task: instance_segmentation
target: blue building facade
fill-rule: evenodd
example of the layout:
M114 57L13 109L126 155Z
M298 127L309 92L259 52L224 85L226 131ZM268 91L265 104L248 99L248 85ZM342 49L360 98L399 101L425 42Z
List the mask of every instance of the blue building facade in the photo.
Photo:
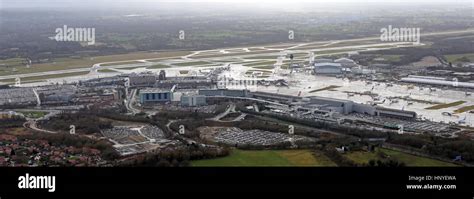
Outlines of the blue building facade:
M143 89L145 90L141 90L139 95L140 97L140 101L142 104L147 103L166 102L168 102L172 100L173 98L173 94L170 90L152 89Z

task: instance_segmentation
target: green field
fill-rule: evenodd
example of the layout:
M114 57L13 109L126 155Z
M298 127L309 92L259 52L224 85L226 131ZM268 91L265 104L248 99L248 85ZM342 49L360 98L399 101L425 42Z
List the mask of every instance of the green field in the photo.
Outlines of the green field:
M264 69L269 70L274 68L274 66L262 65L264 66L255 66L251 68L258 69Z
M117 68L119 70L131 70L139 68L146 68L144 66L141 66L137 67L131 67Z
M21 78L21 83L27 83L38 82L42 80L44 80L56 78L70 77L75 76L85 75L89 73L90 72L75 72L71 73L67 73L50 75L38 76ZM5 80L0 80L0 82L9 83L9 84L14 83L15 83L15 79L3 79Z
M454 164L433 159L417 156L398 151L387 149L382 148L378 148L377 151L381 151L390 157L395 159L401 162L404 162L406 166L416 167L421 166L438 166L442 167L447 166L459 166ZM371 160L381 160L381 159L376 152L354 151L356 152L350 152L343 155L346 157L359 164L367 164Z
M165 68L169 68L170 66L162 64L157 64L147 67L147 69L156 69Z
M260 56L250 57L246 57L246 59L272 59L276 60L278 56L272 55L274 56Z
M341 86L331 85L323 88L322 88L309 91L309 93L311 93L327 90L332 90L340 87Z
M425 108L425 109L430 110L436 110L452 107L460 105L465 103L467 101L456 101L456 102L444 104L440 104Z
M19 111L17 112L22 113L25 117L32 118L40 118L46 115L47 113L48 112L36 111Z
M318 54L342 54L354 51L364 50L365 49L355 48L348 48L348 49L332 50L326 50L312 51L313 53Z
M101 66L114 66L119 65L134 64L144 64L143 62L135 61L125 61L127 62L123 62L111 63L101 64Z
M394 55L378 54L371 54L369 55L374 55L376 59L377 58L382 58L386 61L391 62L399 62L401 59L402 55Z
M178 51L174 52L139 52L126 54L122 54L102 56L91 57L77 58L58 58L53 60L53 62L49 63L32 64L31 68L27 68L24 64L19 63L19 66L13 66L9 64L15 62L20 62L19 59L0 60L0 75L10 75L19 74L40 72L60 70L64 70L78 68L88 68L97 63L108 62L126 61L130 60L149 59L156 58L160 59L168 57L182 56L190 53L187 51ZM111 62L106 64L112 64Z
M12 58L10 59L0 60L0 67L14 66L19 65L25 65L25 59L19 58Z
M98 72L105 73L116 73L118 72L110 69L100 69L102 70L98 70Z
M382 55L381 57L388 61L395 62L397 62L401 60L402 55Z
M336 164L320 153L313 154L313 152L309 150L233 150L229 156L214 159L193 161L192 164L194 166L336 166Z
M250 61L246 60L248 61L240 61L233 63L235 64L239 64L246 65L256 63L265 62L265 60Z
M201 65L212 64L211 62L203 61L197 61L193 62L189 62L175 63L172 65L179 66L190 66Z
M236 53L221 54L211 55L199 55L193 56L191 57L196 59L199 58L209 58L220 57L233 56L237 56L254 55L261 54L272 53L281 52L278 50L258 50L250 52Z
M256 66L269 65L274 66L272 65L276 63L276 61L263 61L265 62L260 62L248 64L244 64L244 66Z
M460 108L454 111L456 113L461 113L469 111L474 110L474 105L470 105L472 106L468 106Z
M474 60L474 53L471 53L467 54L459 54L449 55L445 55L445 57L448 62L455 63L462 62L463 60L473 62Z

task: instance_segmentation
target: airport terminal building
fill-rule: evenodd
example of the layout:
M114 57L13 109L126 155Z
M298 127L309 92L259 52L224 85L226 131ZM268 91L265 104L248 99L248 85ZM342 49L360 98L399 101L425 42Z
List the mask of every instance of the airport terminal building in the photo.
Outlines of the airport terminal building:
M342 74L342 65L339 63L315 63L314 66L314 71L317 76L319 74L324 75L333 75Z
M169 90L152 88L148 88L150 89L144 89L140 90L139 97L140 95L140 103L144 104L147 103L152 103L169 102L171 101L173 97L173 93Z

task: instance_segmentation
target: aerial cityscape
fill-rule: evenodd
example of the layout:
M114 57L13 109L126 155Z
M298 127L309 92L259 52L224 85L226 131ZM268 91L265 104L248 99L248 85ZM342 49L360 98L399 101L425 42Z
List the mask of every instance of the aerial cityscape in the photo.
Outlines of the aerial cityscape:
M140 5L123 0L109 7L110 0L99 0L96 5L86 5L74 0L56 1L20 1L2 0L0 4L0 167L282 167L469 167L474 165L474 5L471 1L400 2L388 1L384 3L340 1L329 2L285 1L253 3L247 0L242 3L214 1L195 2L141 1Z
M230 12L228 7L211 15L201 10L188 13L193 19L171 13L166 8L183 5L167 4L158 15L145 9L142 14L133 14L134 9L107 12L102 10L94 13L94 19L81 16L58 18L61 8L51 8L51 12L40 10L26 14L13 3L2 11L0 48L0 166L17 167L56 166L319 166L327 167L344 166L472 166L474 159L474 33L471 8L461 3L446 6L434 4L418 10L407 10L403 16L396 10L386 10L378 4L355 8L342 6L332 12L320 11L318 6L300 13L289 9L286 16L274 16L278 11L271 10L253 15L243 12ZM158 23L156 32L147 24ZM29 27L11 25L25 22ZM83 28L89 19L92 28ZM131 28L128 34L120 28ZM431 15L426 17L415 17L423 14Z
M173 194L207 192L327 192L354 197L356 193L381 198L383 192L434 198L455 198L454 193L472 198L474 155L474 0L259 0L138 0L0 0L0 199L32 194L36 197L50 197L52 192L69 196L84 192L88 196L101 192L121 195L126 192L143 193L169 192Z

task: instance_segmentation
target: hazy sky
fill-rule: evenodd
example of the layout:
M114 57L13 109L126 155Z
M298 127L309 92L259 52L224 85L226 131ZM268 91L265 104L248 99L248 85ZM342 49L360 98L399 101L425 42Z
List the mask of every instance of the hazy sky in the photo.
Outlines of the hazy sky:
M376 3L382 3L386 2L397 3L404 3L409 4L417 2L428 3L460 3L473 2L474 0L0 0L0 1L4 6L11 5L22 5L27 6L32 4L36 5L71 4L79 4L83 5L88 4L92 6L95 4L108 4L106 3L115 4L130 4L137 5L143 3L149 4L152 3L158 3L162 2L175 3L179 2L186 3L199 2L222 3L240 3L263 4L284 4L307 3L322 3L326 4L331 3L369 3L367 2Z
M470 6L472 7L474 0L0 0L0 8L87 8L91 9L96 8L143 8L148 9L161 6L164 4L173 4L180 3L182 4L193 3L193 6L197 6L201 5L206 6L223 6L232 7L233 4L239 5L265 7L280 9L285 9L298 6L305 8L304 4L317 4L326 6L337 5L349 5L360 6L366 4L382 4L382 3L416 7L418 3L434 5L435 4L446 3L452 5L457 5Z

